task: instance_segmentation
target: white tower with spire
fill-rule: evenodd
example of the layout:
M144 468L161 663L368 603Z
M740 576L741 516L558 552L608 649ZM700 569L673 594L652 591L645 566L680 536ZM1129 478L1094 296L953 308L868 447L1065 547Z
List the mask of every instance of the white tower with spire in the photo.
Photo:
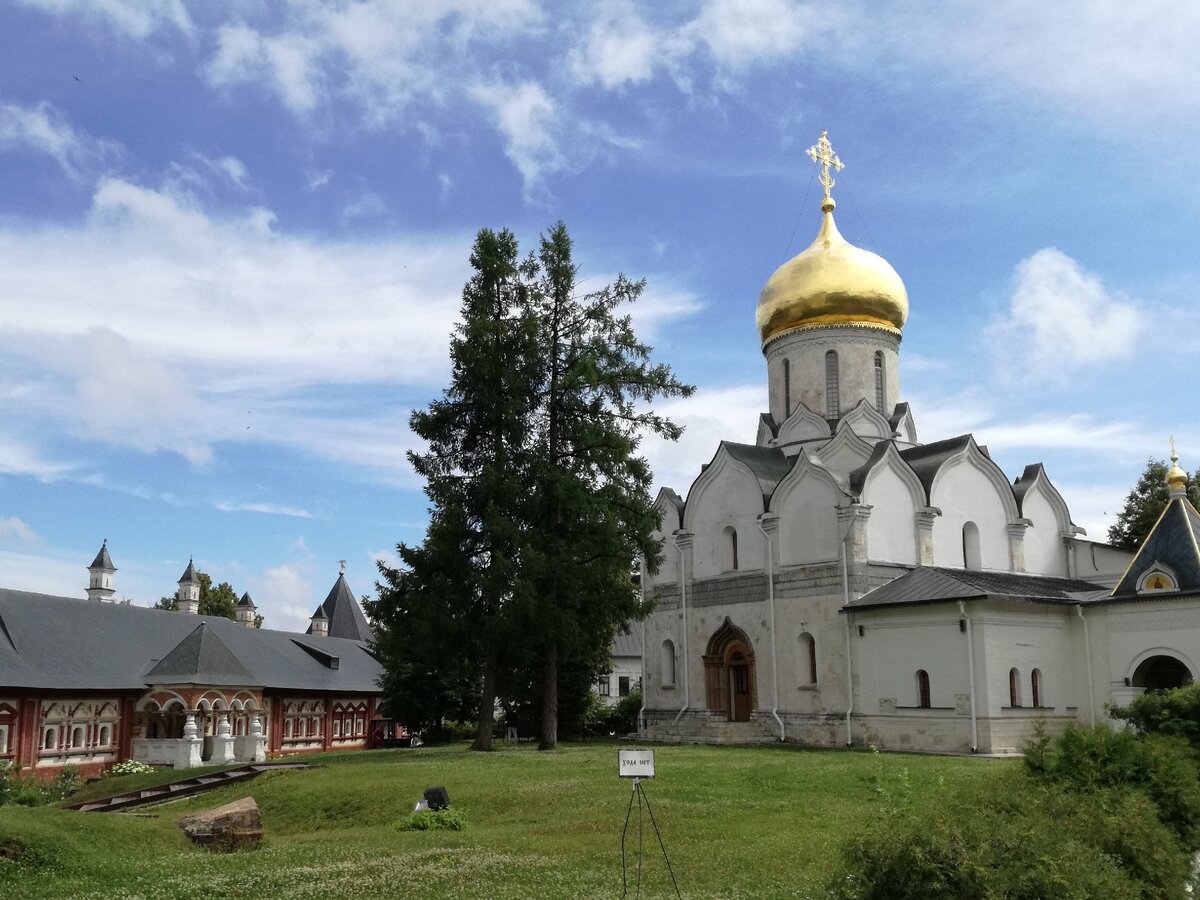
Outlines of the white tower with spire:
M107 549L106 538L92 563L88 568L89 574L89 585L87 589L88 600L104 602L111 602L115 591L112 585L112 577L116 570Z
M179 580L176 598L178 611L189 614L198 614L200 598L200 583L192 560L189 558L189 565Z

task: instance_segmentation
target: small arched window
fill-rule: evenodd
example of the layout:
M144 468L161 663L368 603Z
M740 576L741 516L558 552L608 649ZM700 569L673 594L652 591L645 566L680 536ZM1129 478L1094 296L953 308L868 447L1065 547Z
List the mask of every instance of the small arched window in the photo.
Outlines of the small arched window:
M815 640L811 633L805 632L800 635L798 644L800 683L804 685L815 685L817 681L817 664Z
M53 750L57 748L57 744L58 734L57 727L49 727L44 730L43 737L43 749L48 750Z
M1033 707L1038 708L1042 706L1042 699L1041 695L1042 681L1040 670L1035 668L1031 673L1031 699Z
M665 686L674 686L676 679L676 669L675 648L673 643L669 638L662 642L660 649L660 667L661 683Z
M109 746L111 743L111 727L107 725L100 726L98 741L98 746L105 747Z
M882 351L876 351L874 355L874 382L875 390L876 408L881 414L885 412L884 404L885 402L885 378L883 354Z
M72 748L80 748L84 747L86 742L85 735L85 728L81 725L77 725L72 728L70 738L70 742L69 746Z
M722 533L723 538L722 557L722 570L727 571L736 571L739 567L737 531L731 526L727 526Z
M1021 707L1020 688L1020 681L1018 669L1014 667L1010 669L1009 676L1010 702L1010 707Z
M974 522L969 521L963 524L962 537L964 568L978 571L981 567L981 555L979 529Z
M927 671L922 669L917 671L916 676L916 681L918 700L918 706L921 708L931 708L931 701L929 677Z
M838 419L840 415L839 369L837 351L830 350L825 354L826 378L826 419Z
M782 375L784 406L784 418L789 417L791 412L790 387L790 360L786 358L782 361Z

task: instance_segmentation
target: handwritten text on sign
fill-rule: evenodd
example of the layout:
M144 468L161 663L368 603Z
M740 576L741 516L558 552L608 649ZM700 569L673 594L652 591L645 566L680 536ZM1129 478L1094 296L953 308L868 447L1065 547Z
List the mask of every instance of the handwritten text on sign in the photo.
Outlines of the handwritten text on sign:
M654 750L644 750L621 749L618 752L618 760L619 776L623 778L653 778L655 774L654 763Z

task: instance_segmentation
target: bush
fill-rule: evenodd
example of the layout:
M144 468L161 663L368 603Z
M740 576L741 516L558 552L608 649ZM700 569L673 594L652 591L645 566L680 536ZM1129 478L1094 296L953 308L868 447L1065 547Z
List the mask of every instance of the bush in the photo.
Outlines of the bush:
M1055 740L1039 734L1026 748L1026 769L1033 778L1044 783L1056 784L1069 791L1087 793L1110 789L1131 789L1141 791L1154 803L1161 821L1175 832L1184 848L1191 850L1200 849L1200 777L1191 747L1183 738L1152 734L1140 736L1128 731L1114 731L1103 724L1088 728L1071 725Z
M1181 688L1146 693L1136 698L1127 707L1110 706L1108 711L1112 717L1127 721L1139 734L1157 734L1185 738L1195 749L1200 750L1200 684L1193 684Z
M396 830L401 832L414 831L444 830L461 831L465 829L467 819L460 809L449 808L442 810L422 810L413 812L408 818L397 822L395 826Z
M827 884L829 896L841 900L1033 900L1040 898L1169 898L1179 896L1190 871L1190 859L1157 816L1154 805L1137 792L1109 790L1087 795L1070 793L1057 786L1036 784L1019 771L988 788L954 794L936 806L915 813L909 804L894 808L845 848L842 871Z
M62 768L52 781L46 781L33 774L22 775L18 769L7 766L0 766L0 806L11 804L23 806L41 806L61 801L80 786L81 779L76 770L70 767Z
M1136 897L1115 862L1079 843L1071 834L1028 803L1012 803L1012 786L980 796L960 796L922 812L892 812L846 847L844 870L830 884L830 895L841 900L982 900L986 898L1099 897Z
M593 693L590 697L585 715L585 724L586 734L590 736L624 735L637 731L638 725L638 717L642 704L642 696L640 690L632 690L614 706L608 705L603 697Z
M147 763L130 759L125 761L116 763L105 773L105 777L117 777L127 775L133 775L148 774L155 771L155 767Z

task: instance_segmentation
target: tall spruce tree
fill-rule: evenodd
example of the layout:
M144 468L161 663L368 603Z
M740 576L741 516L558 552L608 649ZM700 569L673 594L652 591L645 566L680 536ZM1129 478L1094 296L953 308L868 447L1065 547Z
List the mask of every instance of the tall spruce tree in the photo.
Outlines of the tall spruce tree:
M1137 550L1161 515L1169 499L1165 478L1168 466L1163 459L1150 458L1144 471L1127 497L1115 523L1109 528L1108 539L1111 544L1122 549L1133 551ZM1200 469L1196 470L1188 482L1187 495L1193 505L1200 507Z
M528 423L537 405L537 331L528 304L528 288L536 266L532 260L521 263L513 234L484 229L478 234L470 260L475 272L463 290L462 320L451 340L452 381L442 397L411 416L410 427L429 444L426 452L409 452L410 463L425 480L431 520L423 545L398 547L403 569L380 568L384 580L372 612L391 634L385 652L393 713L413 702L404 696L424 691L441 697L445 716L473 706L478 714L474 749L491 750L497 677L510 627L509 611L526 583L521 574L524 545L529 536L522 510L526 497L523 473L527 467ZM437 710L424 709L426 719ZM470 696L454 696L469 689Z
M652 534L659 521L650 494L652 478L647 461L636 453L643 435L650 433L676 440L682 430L648 405L661 396L689 396L694 389L676 379L668 366L650 363L650 348L636 339L629 316L617 311L638 298L646 285L620 276L614 284L580 296L567 227L560 221L542 237L538 256L541 271L534 297L542 359L539 417L529 482L532 504L531 525L540 538L530 549L528 572L534 584L524 624L537 641L542 670L542 710L539 749L550 749L557 745L559 672L564 659L573 663L605 653L617 626L638 616L637 591L630 574L632 561L640 555L654 571L661 556Z

